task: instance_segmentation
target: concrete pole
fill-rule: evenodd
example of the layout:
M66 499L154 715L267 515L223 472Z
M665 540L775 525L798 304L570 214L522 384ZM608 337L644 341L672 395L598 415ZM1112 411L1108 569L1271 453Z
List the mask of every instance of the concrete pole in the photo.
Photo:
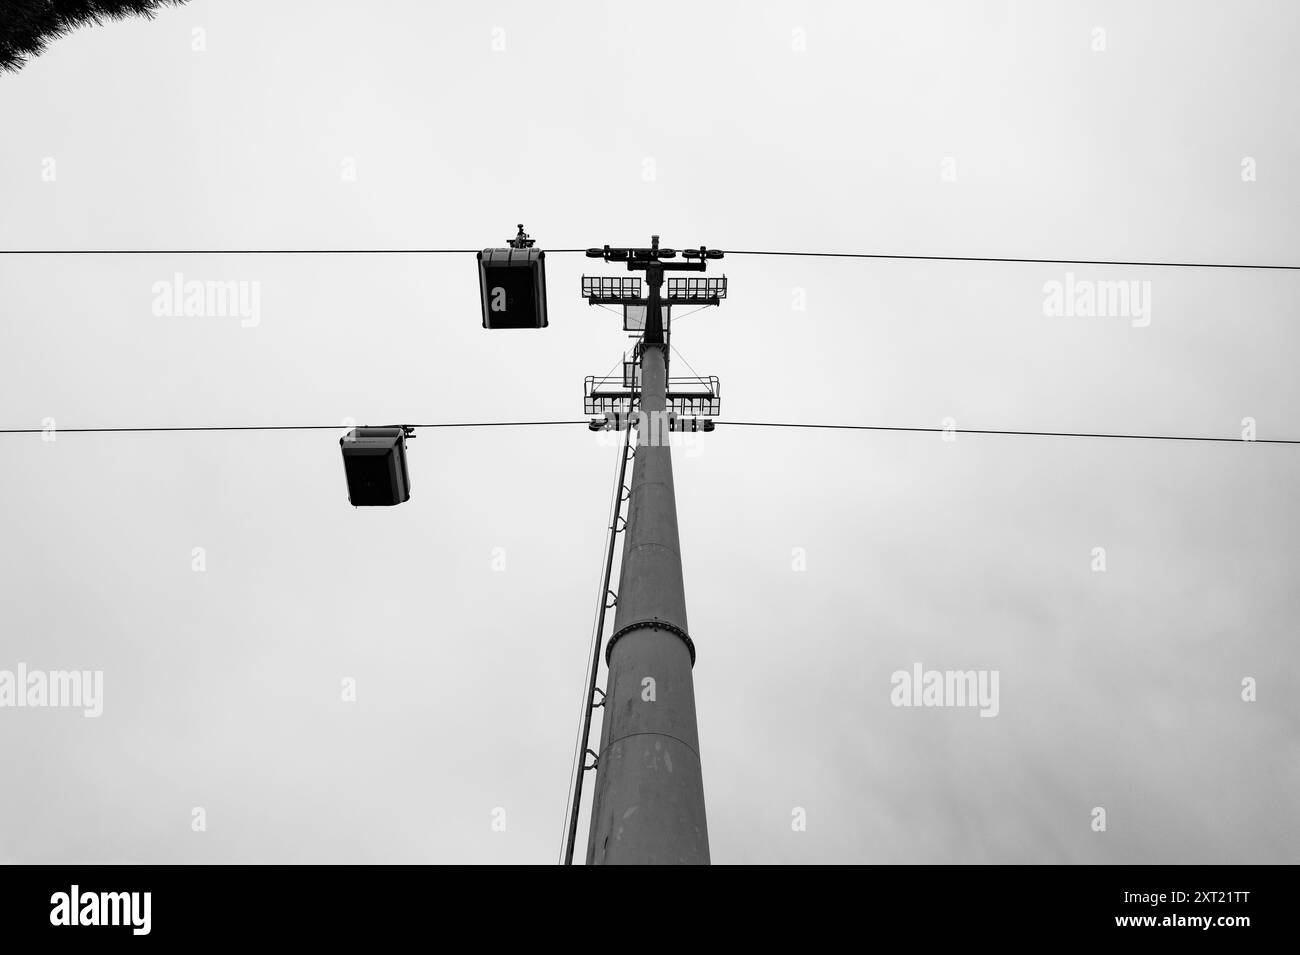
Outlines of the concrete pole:
M639 422L614 628L607 652L608 674L587 855L587 864L709 864L709 853L692 672L695 651L688 634L672 468L666 416L666 347L662 335L647 334L642 356L641 418ZM658 324L660 274L652 277L647 331Z

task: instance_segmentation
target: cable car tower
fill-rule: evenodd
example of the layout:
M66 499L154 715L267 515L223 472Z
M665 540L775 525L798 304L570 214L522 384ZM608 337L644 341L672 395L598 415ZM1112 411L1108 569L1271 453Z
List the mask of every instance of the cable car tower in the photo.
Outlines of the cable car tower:
M614 599L600 603L585 695L579 748L595 758L589 766L579 759L572 782L564 859L572 862L585 771L597 770L587 851L587 864L629 863L706 864L710 862L692 671L697 653L687 623L669 431L711 431L721 406L718 378L669 378L672 306L717 306L727 294L726 277L665 278L667 272L703 272L724 253L703 246L681 252L660 247L657 234L648 248L590 248L587 255L646 275L642 277L582 277L582 293L591 305L622 306L624 331L640 334L620 377L585 378L584 405L592 430L621 430L626 434L619 474L618 513L609 531L602 594ZM505 248L488 248L477 253L483 328L491 330L547 328L545 256L521 226ZM405 446L416 426L357 427L340 439L350 502L355 506L394 506L411 498ZM596 688L606 609L618 608L605 654L608 671L605 691ZM617 597L609 589L616 535L625 533ZM599 751L589 749L592 711L604 707ZM623 485L630 456L635 458L631 487Z
M566 859L571 861L584 771L596 769L587 864L708 864L709 852L692 671L697 652L687 622L670 445L667 433L672 430L712 430L712 422L684 415L717 415L721 406L717 380L668 378L671 305L717 305L726 294L726 278L669 278L665 294L665 272L702 272L724 253L703 247L678 253L660 246L656 235L649 248L592 248L585 254L644 273L648 293L642 298L640 277L582 277L582 292L591 305L622 305L625 330L643 332L617 386L605 379L587 378L584 397L586 413L606 415L591 422L593 428L637 430L632 483L619 491L628 508L625 524L611 529L625 533L613 631L606 648L607 682L599 703L594 699L599 657L592 659L589 707L604 709L599 747L591 765L578 768L574 784ZM590 734L590 708L584 713L583 746Z

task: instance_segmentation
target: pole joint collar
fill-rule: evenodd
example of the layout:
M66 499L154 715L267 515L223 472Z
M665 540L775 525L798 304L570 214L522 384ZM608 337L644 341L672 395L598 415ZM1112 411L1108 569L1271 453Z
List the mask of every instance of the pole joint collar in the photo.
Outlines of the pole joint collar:
M609 639L606 651L606 663L609 664L613 648L617 641L628 633L640 629L664 630L676 636L683 641L689 652L692 668L696 661L696 651L692 640L685 630L665 621L659 620L645 620L626 625L613 634Z

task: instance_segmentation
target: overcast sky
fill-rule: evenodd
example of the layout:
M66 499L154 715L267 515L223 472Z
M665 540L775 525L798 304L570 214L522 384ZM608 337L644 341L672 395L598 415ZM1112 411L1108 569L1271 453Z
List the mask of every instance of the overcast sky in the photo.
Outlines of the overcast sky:
M268 3L201 1L142 20L79 30L0 83L0 248L13 249L477 248L501 245L521 220L545 249L640 243L739 249L1300 264L1297 7L1289 2L581 4ZM1300 447L720 427L674 459L713 862L1295 862L1300 855L1297 649ZM103 670L103 716L50 708L0 709L0 860L22 862L554 862L559 840L616 452L582 428L423 430L410 446L411 502L392 509L349 507L336 432L0 435L0 668ZM728 256L728 301L675 324L673 343L693 369L722 379L723 420L1215 435L1299 438L1300 277L1283 272ZM581 274L626 274L573 254L548 257L549 329L491 333L481 328L474 256L157 256L0 256L0 428L325 424L582 418L582 377L607 371L628 343L617 317L580 300ZM914 666L1000 671L1000 712L892 707L890 674ZM155 315L153 286L175 277L260 283L259 318ZM1147 281L1149 321L1045 314L1045 283Z

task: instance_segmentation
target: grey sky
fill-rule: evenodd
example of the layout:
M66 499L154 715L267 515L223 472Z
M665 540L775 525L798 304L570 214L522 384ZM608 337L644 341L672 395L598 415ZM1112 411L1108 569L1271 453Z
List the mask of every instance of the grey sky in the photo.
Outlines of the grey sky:
M259 4L206 2L72 34L0 85L0 248L473 248L500 245L521 221L546 248L645 242L653 231L674 246L1300 264L1297 6L1287 3L661 3L655 17L618 4L382 4L383 18L344 2ZM675 461L712 855L715 862L1295 862L1299 854L1296 640L1300 449L1285 446L720 428ZM348 507L336 432L0 436L0 668L103 669L103 717L56 709L0 709L0 860L24 862L551 862L556 857L615 453L583 428L422 431L410 448L412 501L392 510ZM826 422L1237 436L1249 416L1263 438L1300 438L1295 273L735 257L722 261L729 301L675 324L673 343L698 372L722 377L723 420ZM0 427L301 424L580 418L582 376L606 372L627 343L616 317L578 298L580 275L620 272L573 255L548 258L550 329L536 333L483 331L473 256L156 256L0 256ZM1000 670L1000 714L890 706L890 673L914 665ZM191 279L261 282L260 319L154 316L152 287L179 272ZM1149 280L1151 320L1045 316L1044 282ZM1258 702L1241 701L1242 678L1258 680ZM1090 831L1094 806L1107 808L1107 832ZM357 702L340 701L342 678L357 680ZM807 809L807 832L791 831L793 808Z

